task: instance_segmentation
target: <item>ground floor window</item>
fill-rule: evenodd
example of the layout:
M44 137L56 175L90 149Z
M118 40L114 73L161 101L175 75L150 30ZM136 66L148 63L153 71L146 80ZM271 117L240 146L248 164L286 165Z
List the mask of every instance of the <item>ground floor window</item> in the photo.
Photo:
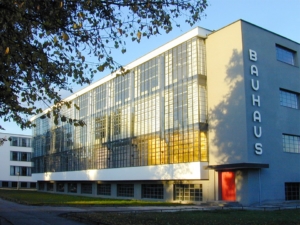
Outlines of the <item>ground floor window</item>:
M18 186L18 182L13 182L11 183L12 187L17 187Z
M142 198L162 199L164 198L164 191L163 184L142 184Z
M97 195L106 195L110 196L111 194L111 184L97 184Z
M175 184L174 187L174 200L187 201L202 201L202 184Z
M38 189L43 191L44 189L44 183L43 182L39 182L38 185Z
M30 182L30 188L36 188L36 183L34 182Z
M117 196L120 197L134 197L134 185L132 184L117 184Z
M54 189L54 184L52 183L47 183L47 191L53 191Z
M8 187L8 182L2 182L2 187Z
M64 183L60 182L61 183L57 183L56 186L56 191L59 192L64 192Z
M21 182L21 188L27 188L27 182Z
M300 183L285 183L285 200L300 200Z
M68 183L68 192L71 193L77 193L77 183Z
M92 194L92 183L82 183L81 186L81 193L84 194Z

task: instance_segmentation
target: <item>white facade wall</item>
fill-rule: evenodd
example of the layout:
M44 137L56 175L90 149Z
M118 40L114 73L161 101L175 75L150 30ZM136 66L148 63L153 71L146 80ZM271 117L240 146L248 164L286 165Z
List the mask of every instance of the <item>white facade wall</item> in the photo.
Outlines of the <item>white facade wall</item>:
M0 162L0 172L1 170L0 177L0 187L2 187L2 182L9 182L9 187L11 187L11 182L36 182L36 180L34 180L32 176L19 176L11 175L11 166L30 167L32 167L32 162L24 161L15 161L11 160L11 153L12 151L17 152L25 152L32 153L32 149L31 147L27 147L11 146L11 142L8 139L11 137L31 138L31 136L29 135L14 134L8 133L0 133L0 138L4 138L7 139L0 148L0 155L1 153Z
M124 181L136 181L138 180L151 181L180 180L203 180L208 179L208 171L204 168L209 164L206 162L192 162L188 163L170 164L152 166L134 167L117 168L97 170L88 170L65 172L52 172L32 174L35 180L49 181L53 180L58 181L62 181L66 180L71 181Z

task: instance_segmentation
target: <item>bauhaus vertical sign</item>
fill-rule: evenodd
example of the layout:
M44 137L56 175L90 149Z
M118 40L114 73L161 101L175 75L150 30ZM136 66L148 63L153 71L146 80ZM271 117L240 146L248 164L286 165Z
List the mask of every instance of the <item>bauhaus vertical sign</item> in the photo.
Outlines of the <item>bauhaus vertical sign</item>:
M255 139L256 137L256 142L254 145L254 151L256 155L262 155L263 151L263 147L261 142L260 144L260 140L262 136L262 129L261 122L262 124L262 119L260 111L261 104L261 100L260 96L258 92L260 88L259 77L258 68L256 64L258 57L257 52L251 49L249 49L249 58L252 62L250 69L251 81L252 95L251 97L252 105L255 109L252 115L252 120L254 124L253 127L253 132Z

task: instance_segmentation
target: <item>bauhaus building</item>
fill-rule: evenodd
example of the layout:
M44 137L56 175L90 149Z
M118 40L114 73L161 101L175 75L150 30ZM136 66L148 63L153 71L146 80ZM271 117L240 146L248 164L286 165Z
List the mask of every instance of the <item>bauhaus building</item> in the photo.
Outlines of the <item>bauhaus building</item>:
M36 126L33 131L33 178L38 181L38 190L44 191L85 195L99 197L141 199L165 201L199 202L214 201L237 201L244 205L250 205L273 201L300 200L300 76L299 61L300 44L243 20L239 20L216 31L212 31L198 27L169 42L127 65L129 72L125 75L111 74L65 99L77 104L81 109L63 109L62 114L70 118L83 119L87 125L79 128L63 122L56 125L50 120L39 115L31 119Z

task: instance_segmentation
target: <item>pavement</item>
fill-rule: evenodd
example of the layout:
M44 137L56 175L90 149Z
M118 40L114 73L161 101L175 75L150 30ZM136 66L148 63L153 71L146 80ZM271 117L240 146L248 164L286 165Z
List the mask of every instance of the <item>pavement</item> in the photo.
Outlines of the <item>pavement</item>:
M61 213L74 212L82 212L86 210L74 207L63 207L41 206L34 206L24 205L12 202L6 200L0 199L0 225L47 225L51 224L60 225L82 225L82 223L77 222L66 219L59 216Z
M245 207L238 205L229 207L215 202L217 204L203 205L192 205L170 206L153 206L131 207L89 207L47 206L36 206L24 205L12 202L6 200L0 199L0 225L53 225L51 224L60 225L82 225L82 223L64 218L59 215L80 212L96 211L115 212L132 212L151 211L164 212L187 211L198 210L233 209L256 210L270 210L291 209L300 208L300 201L290 202L281 202L270 204L265 204L257 206Z

